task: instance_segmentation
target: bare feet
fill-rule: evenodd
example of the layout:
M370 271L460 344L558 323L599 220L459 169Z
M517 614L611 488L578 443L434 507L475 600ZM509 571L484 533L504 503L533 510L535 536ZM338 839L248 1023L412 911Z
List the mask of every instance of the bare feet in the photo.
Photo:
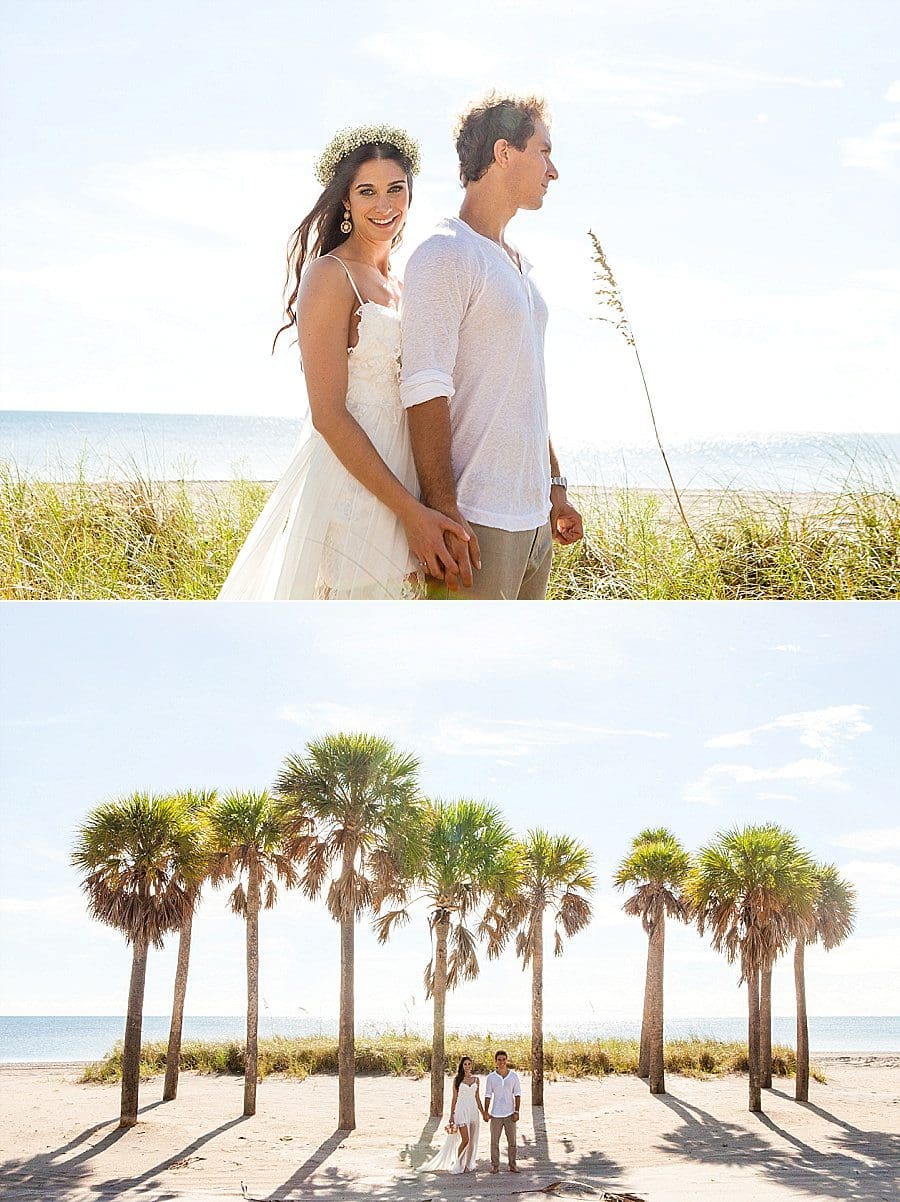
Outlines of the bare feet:
M499 1173L499 1168L494 1166L492 1166L490 1171L493 1175Z
M512 1173L518 1173L518 1169L516 1165L510 1165L509 1168L509 1172Z

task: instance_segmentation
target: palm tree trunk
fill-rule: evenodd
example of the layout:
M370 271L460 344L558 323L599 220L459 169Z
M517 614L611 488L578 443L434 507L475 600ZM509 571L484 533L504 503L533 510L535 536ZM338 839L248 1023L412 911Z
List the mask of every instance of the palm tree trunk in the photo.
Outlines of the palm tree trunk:
M256 1111L256 1097L258 1070L258 979L259 975L258 920L260 902L259 867L254 857L250 866L247 895L246 931L247 987L247 1021L243 1115L252 1116Z
M773 960L769 960L762 968L760 986L760 1080L762 1088L772 1088L772 982Z
M749 1111L757 1113L762 1111L760 1073L760 971L757 969L747 974L748 1002L748 1041Z
M431 1065L431 1095L430 1114L439 1118L443 1113L444 1080L445 1072L445 1021L447 982L447 946L450 920L449 913L442 911L435 923L435 945L432 988L433 996L433 1027Z
M805 981L805 940L802 936L796 940L794 959L794 969L796 1000L796 1064L795 1097L796 1101L809 1102L809 1044Z
M649 1044L650 1022L650 984L652 972L652 948L648 938L648 947L645 980L638 1066L638 1076L643 1079L649 1077Z
M122 1061L122 1083L121 1088L120 1127L131 1127L137 1124L142 1024L142 1012L144 999L148 946L147 942L136 940L133 945L133 953Z
M531 1057L532 1105L543 1107L544 1063L543 1002L543 962L544 958L543 937L543 910L535 919L533 935L532 962L532 1024Z
M663 986L665 942L665 915L661 912L654 922L649 941L648 958L649 975L647 993L650 1000L648 1031L648 1064L650 1094L665 1094L663 1033L664 1029L664 1009Z
M338 1053L339 1100L338 1128L343 1131L355 1130L355 1005L354 968L356 910L342 913L340 920L340 938L341 948ZM348 885L354 867L356 848L349 839L344 846L342 872L343 883ZM348 889L341 889L342 898L348 897Z
M163 1101L168 1101L176 1098L179 1075L183 1019L191 944L192 922L192 911L188 911L180 929L178 955L174 987L173 1004L167 1053Z

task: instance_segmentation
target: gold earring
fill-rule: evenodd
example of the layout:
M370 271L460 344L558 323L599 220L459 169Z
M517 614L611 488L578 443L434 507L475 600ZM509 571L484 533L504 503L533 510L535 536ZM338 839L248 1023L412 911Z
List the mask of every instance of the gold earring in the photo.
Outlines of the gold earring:
M353 227L350 218L350 210L345 207L344 214L344 219L340 225L340 229L343 234L348 235L351 233Z

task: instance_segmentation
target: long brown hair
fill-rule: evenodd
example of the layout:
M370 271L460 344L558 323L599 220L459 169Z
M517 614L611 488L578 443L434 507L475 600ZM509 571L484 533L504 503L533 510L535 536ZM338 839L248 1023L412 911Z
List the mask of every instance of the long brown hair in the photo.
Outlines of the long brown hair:
M273 350L281 333L297 326L296 302L300 287L302 273L308 261L327 254L346 241L349 236L341 231L346 198L356 173L363 163L373 160L388 160L396 162L406 175L409 200L412 199L412 172L409 160L395 147L387 143L375 142L361 146L348 154L339 162L333 179L323 190L313 207L290 237L287 250L287 271L284 292L284 310L285 322L277 332L273 341ZM402 230L392 239L392 247L398 245L402 235Z

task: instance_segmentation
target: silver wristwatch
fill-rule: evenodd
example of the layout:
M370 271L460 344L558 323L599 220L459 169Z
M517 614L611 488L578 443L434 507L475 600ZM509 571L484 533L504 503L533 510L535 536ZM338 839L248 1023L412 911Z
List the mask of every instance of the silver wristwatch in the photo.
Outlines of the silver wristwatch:
M567 489L567 479L563 476L551 476L550 481L551 486L558 486Z

